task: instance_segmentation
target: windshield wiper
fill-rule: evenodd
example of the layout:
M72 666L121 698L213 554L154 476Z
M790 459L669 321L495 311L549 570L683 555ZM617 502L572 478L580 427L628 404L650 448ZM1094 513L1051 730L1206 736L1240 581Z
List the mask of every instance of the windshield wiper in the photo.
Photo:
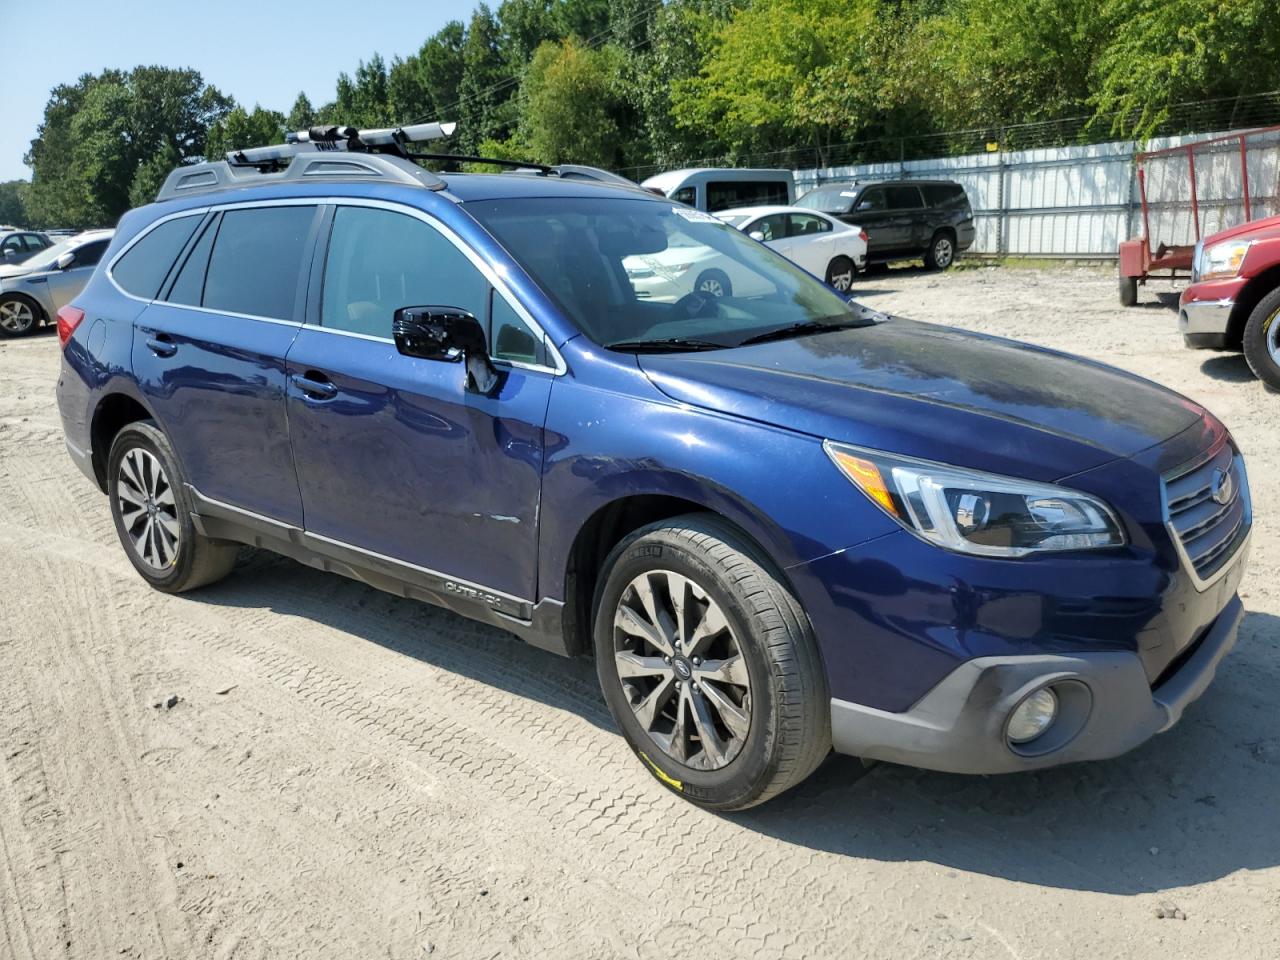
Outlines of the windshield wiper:
M780 340L816 333L873 325L864 320L841 320L829 319L805 321L767 331L749 337L741 341L738 346L748 345Z
M728 348L729 344L693 338L668 337L667 338L623 340L605 344L605 348L614 350L668 352L709 350Z

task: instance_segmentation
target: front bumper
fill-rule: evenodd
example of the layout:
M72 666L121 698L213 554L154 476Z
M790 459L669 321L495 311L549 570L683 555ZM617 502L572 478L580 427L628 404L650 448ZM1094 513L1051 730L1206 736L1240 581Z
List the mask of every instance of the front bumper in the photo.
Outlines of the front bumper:
M1191 284L1182 292L1179 305L1179 327L1186 345L1191 348L1226 349L1231 319L1239 291L1243 288L1245 280L1239 277Z
M1088 652L1066 655L980 657L963 663L945 678L909 710L897 714L833 698L831 706L833 746L837 752L947 772L977 774L1015 772L1120 755L1175 724L1187 706L1205 691L1223 658L1232 649L1244 610L1240 599L1234 595L1182 662L1151 687L1138 654L1118 651ZM1020 748L1011 747L1004 733L1008 715L1027 695L1047 683L1057 683L1061 708L1058 719L1042 737Z

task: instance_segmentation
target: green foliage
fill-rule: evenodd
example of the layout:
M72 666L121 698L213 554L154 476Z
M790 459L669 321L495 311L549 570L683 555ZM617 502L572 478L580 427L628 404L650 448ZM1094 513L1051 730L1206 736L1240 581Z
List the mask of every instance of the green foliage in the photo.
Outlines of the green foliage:
M318 124L317 113L305 93L300 92L285 121L285 130L290 131L298 131L306 129Z
M549 163L574 162L607 167L617 165L620 159L620 138L615 116L622 107L618 78L623 55L617 48L591 49L570 37L560 43L545 42L537 49L524 80L523 138L537 161Z
M206 153L210 158L219 159L228 152L253 147L281 143L285 130L285 117L281 114L256 105L251 112L246 112L243 107L236 106L210 128L208 136Z
M0 224L24 228L32 228L37 226L31 219L27 211L27 195L31 186L26 182L19 180L0 182Z
M466 22L452 21L426 39L416 53L387 62L375 51L352 73L337 76L335 99L317 108L301 93L286 116L260 106L248 111L205 83L196 71L152 66L106 71L55 87L26 158L34 177L26 191L0 185L0 218L75 227L111 224L128 205L149 200L173 166L245 147L279 141L283 132L321 124L380 126L426 120L457 121L460 132L446 150L557 162L582 162L623 169L701 162L776 165L827 161L835 146L972 129L979 133L1030 122L1092 117L1091 137L1146 136L1174 130L1170 110L1182 102L1224 97L1224 108L1200 120L1199 130L1230 125L1232 97L1280 88L1280 23L1273 0L502 0L494 9L481 2Z
M29 216L48 226L86 227L112 224L129 207L132 184L144 166L161 152L182 162L204 155L208 130L231 108L231 100L204 82L197 71L141 66L128 73L109 69L98 75L85 74L74 83L54 87L43 120L25 158L33 173L28 206Z
M1089 101L1101 115L1114 115L1108 132L1142 137L1151 134L1169 115L1170 107L1182 101L1238 96L1242 93L1273 90L1280 86L1280 25L1275 0L1109 0L1101 5L1100 18L1107 24L1108 42L1091 65L1090 78L1098 92Z

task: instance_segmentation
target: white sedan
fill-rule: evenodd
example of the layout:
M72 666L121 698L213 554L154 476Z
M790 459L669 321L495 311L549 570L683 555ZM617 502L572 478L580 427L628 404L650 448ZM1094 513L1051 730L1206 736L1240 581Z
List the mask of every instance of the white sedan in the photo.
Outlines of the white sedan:
M719 212L716 216L783 255L802 268L840 291L849 291L858 272L866 267L867 247L867 234L861 227L848 224L818 211L786 206L758 206L731 209Z

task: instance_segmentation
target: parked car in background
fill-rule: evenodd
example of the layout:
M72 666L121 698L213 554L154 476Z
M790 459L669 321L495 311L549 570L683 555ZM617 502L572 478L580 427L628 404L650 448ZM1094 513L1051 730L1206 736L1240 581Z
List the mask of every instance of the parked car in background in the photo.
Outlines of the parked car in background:
M433 174L401 156L278 149L289 165L206 163L175 169L156 203L125 214L110 251L82 294L57 314L62 360L56 395L69 455L105 496L125 556L154 589L182 593L230 575L242 542L455 610L566 656L592 653L603 697L620 731L655 782L704 807L735 811L762 802L805 779L831 751L961 773L1007 773L1118 755L1171 726L1206 688L1236 639L1252 515L1244 463L1227 428L1199 404L1120 370L1039 347L870 312L711 215L627 187L549 175ZM713 251L763 294L647 300L626 282L627 259L661 260L669 249ZM373 131L397 149L404 136Z
M858 272L865 268L867 256L867 234L861 227L849 224L815 210L784 206L759 206L724 211L718 215L721 219L778 252L837 290L846 291L850 289Z
M1253 373L1273 389L1280 390L1280 215L1247 223L1205 238L1196 245L1192 267L1192 282L1180 295L1179 322L1187 347L1223 350L1242 350Z
M16 266L0 266L0 335L11 337L29 334L41 324L54 322L58 310L72 300L82 290L106 249L114 230L87 231L45 248L25 262Z
M794 178L790 170L772 169L697 168L669 171L651 177L642 182L641 186L649 191L706 212L716 213L727 209L751 206L791 204L795 198Z
M908 180L904 181L846 182L824 184L806 192L796 202L796 206L820 211L861 227L868 234L868 261L880 265L896 260L922 258L929 269L945 270L953 264L958 254L971 246L975 237L973 214L967 195L960 184L949 181Z
M0 266L21 264L36 254L52 245L52 240L42 232L0 228Z

